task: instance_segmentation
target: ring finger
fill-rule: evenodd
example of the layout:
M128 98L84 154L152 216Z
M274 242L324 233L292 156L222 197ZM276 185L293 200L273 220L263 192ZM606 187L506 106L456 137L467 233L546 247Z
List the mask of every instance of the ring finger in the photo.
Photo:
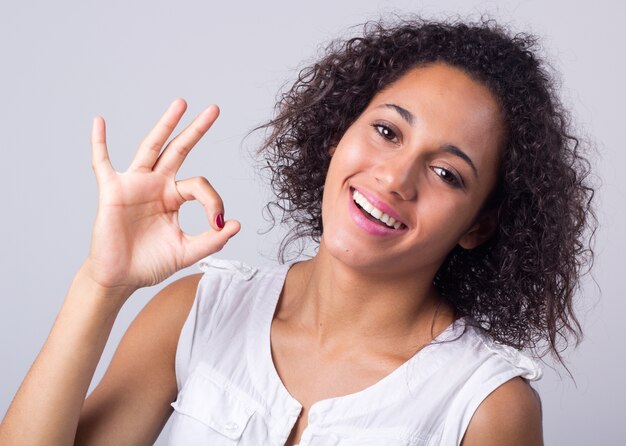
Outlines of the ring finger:
M219 108L215 105L211 105L205 110L184 130L171 141L170 141L157 160L153 170L164 173L171 176L175 176L178 170L184 161L189 152L195 145L207 132L219 115Z

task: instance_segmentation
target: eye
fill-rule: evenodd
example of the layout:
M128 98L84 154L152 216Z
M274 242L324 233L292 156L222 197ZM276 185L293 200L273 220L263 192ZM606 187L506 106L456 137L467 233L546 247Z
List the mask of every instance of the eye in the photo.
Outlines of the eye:
M455 188L462 188L463 184L462 180L456 174L449 170L438 166L435 166L430 168L446 183Z
M393 143L399 143L398 137L393 129L387 125L379 123L377 123L372 125L372 126L379 135L386 140Z

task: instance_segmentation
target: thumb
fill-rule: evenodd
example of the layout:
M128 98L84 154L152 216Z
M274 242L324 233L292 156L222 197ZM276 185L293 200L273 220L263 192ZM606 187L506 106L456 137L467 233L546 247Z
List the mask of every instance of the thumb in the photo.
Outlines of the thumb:
M241 227L240 223L236 220L228 220L220 231L210 230L195 236L185 234L184 239L185 255L183 261L185 267L191 265L204 258L221 250L232 236L238 233Z

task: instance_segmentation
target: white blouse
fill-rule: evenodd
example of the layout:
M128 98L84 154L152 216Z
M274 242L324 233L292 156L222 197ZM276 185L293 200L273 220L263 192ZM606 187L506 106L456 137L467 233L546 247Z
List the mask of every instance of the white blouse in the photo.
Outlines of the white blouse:
M178 387L168 444L177 446L210 445L284 445L291 432L302 409L301 405L285 388L273 364L270 345L270 327L290 264L258 269L236 262L206 258L198 264L204 272L191 310L181 332L176 355L176 374ZM473 413L486 396L507 381L519 375L529 381L541 378L541 369L535 360L510 347L496 344L479 329L469 324L465 317L450 326L431 343L391 373L373 385L353 394L319 401L310 407L307 426L301 437L300 446L357 446L459 445Z

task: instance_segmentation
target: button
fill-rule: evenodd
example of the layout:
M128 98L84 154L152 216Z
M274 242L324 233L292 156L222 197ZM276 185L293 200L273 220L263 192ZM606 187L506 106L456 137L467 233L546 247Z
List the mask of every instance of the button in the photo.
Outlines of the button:
M229 422L224 425L225 429L230 430L235 430L239 428L238 424L234 422Z

